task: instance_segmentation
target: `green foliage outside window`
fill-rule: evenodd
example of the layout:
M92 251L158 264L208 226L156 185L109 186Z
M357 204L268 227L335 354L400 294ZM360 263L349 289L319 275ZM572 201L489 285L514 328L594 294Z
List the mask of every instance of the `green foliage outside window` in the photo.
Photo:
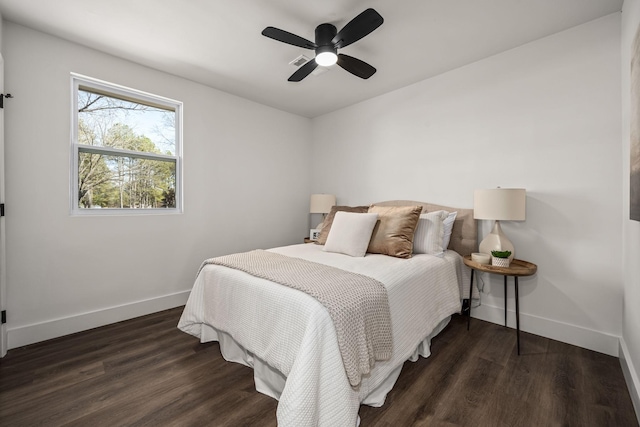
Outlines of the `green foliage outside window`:
M175 111L126 100L80 88L78 92L78 127L77 132L78 154L78 208L119 208L121 209L176 208L176 174Z

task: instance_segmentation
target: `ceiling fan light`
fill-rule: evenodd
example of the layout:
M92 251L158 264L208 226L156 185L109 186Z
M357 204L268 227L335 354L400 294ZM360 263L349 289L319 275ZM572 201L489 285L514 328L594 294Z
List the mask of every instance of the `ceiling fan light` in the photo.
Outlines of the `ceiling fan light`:
M326 67L334 65L337 61L337 57L336 53L329 51L324 51L326 52L321 52L316 55L315 60L316 61L318 65Z

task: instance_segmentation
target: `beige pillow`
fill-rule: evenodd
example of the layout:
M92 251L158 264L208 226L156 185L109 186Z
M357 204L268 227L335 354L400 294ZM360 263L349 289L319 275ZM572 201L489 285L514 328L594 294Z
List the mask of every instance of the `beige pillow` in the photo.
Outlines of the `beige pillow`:
M317 240L315 243L322 245L326 244L326 241L330 231L336 212L340 211L358 213L367 213L369 208L368 206L359 206L355 207L345 206L333 206L330 211L325 218L323 222L321 230Z
M422 208L421 206L404 206L398 207L376 206L371 206L367 212L377 213L379 221L374 229L367 252L388 255L401 258L410 258L413 251L413 242L414 234Z

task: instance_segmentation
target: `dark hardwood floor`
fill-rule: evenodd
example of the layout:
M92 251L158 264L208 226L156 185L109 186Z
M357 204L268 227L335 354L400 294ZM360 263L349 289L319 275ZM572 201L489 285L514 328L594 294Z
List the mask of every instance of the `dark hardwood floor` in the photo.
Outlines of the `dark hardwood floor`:
M178 308L10 351L0 362L0 426L275 426L276 401L255 391L251 369L222 360L217 343L200 344L197 339L177 330L176 325L182 309ZM432 357L414 362L406 362L399 380L382 408L360 407L361 426L638 426L618 359L526 333L521 334L521 356L516 355L515 330L473 319L468 333L465 318L455 315L449 327L432 342Z

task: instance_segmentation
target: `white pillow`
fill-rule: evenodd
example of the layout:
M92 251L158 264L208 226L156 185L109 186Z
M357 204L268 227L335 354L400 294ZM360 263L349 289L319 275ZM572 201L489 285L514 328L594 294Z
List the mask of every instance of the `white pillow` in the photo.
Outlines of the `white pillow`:
M374 228L378 219L378 213L357 213L338 211L335 216L325 244L323 248L324 251L341 253L355 257L361 257L365 256L372 234Z
M444 250L443 246L444 232L444 221L449 215L448 211L441 210L420 215L414 236L413 247L414 254L429 254L439 256L443 256Z
M444 228L443 237L443 242L442 246L444 251L446 251L449 245L453 227L458 212L452 212L448 214L447 218L444 219L443 224Z

